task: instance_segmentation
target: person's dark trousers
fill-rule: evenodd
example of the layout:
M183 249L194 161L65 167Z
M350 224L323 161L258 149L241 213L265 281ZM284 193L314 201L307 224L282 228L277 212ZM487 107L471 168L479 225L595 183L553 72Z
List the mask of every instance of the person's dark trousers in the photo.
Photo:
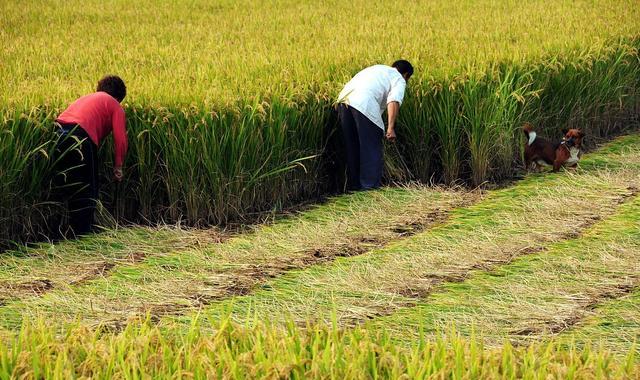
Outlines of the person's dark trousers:
M383 168L383 130L356 109L345 104L339 104L339 116L341 124L347 159L347 186L348 190L363 190L376 188L380 188Z
M97 160L97 148L83 129L76 125L62 124L57 123L59 138L55 149L56 159L54 182L54 196L56 201L67 204L69 220L68 226L58 226L58 232L64 237L72 237L86 234L92 231L95 211L99 188L98 183Z

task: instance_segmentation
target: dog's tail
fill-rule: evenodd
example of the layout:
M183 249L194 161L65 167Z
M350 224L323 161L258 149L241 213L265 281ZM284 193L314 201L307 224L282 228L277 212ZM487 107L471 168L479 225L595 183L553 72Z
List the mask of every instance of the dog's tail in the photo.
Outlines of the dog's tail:
M523 125L523 131L527 139L527 145L529 145L529 146L535 141L536 137L536 133L533 129L533 126L529 123L528 122Z

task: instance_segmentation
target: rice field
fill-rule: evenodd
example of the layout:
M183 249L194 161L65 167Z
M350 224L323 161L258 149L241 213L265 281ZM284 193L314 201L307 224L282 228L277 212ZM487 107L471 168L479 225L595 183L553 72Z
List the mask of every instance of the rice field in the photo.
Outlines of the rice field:
M0 379L85 378L226 378L455 379L640 378L640 117L640 8L635 0L503 0L338 2L221 0L211 1L8 1L0 4ZM103 185L97 214L103 232L72 241L46 242L46 223L65 210L50 200L52 155L55 139L51 121L70 101L93 90L96 80L108 72L122 76L129 90L125 102L130 150L125 165L125 180L118 186L110 181L111 141L100 149ZM344 195L344 165L333 103L344 82L365 66L399 59L408 59L416 67L400 112L397 143L385 145L385 188ZM521 123L534 123L540 135L559 138L561 128L582 127L588 150L577 169L551 173L523 173Z
M279 209L342 189L344 182L339 140L331 105L344 83L363 66L406 58L416 67L400 117L399 144L387 147L386 180L477 184L512 177L520 160L520 123L527 119L548 135L557 136L563 126L580 126L588 132L590 144L622 130L637 113L639 11L634 1L456 1L393 1L394 12L387 12L391 2L321 2L192 1L187 4L150 0L137 2L59 1L24 2L6 1L0 4L1 23L0 34L0 118L3 128L0 137L0 237L6 246L9 242L38 239L50 215L61 212L49 200L52 118L72 100L93 90L96 80L106 73L117 73L125 79L129 89L126 104L131 149L121 190L111 184L105 168L103 185L104 225L109 225L111 215L118 215L120 222L177 222L192 224L221 224L249 219L253 213ZM100 153L106 164L112 160L108 144Z

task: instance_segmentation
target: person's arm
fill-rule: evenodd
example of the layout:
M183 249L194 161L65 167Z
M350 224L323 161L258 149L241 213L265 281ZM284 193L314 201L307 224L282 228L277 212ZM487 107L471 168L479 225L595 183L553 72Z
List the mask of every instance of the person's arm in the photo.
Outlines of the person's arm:
M387 109L388 125L386 134L386 138L390 141L394 141L396 137L395 128L397 118L400 106L403 100L406 86L406 81L399 74L396 79L392 81L391 88L387 97Z
M395 128L395 123L399 112L400 104L398 101L392 101L387 104L388 124L386 135L386 138L390 141L394 141L396 137Z
M121 106L114 111L112 118L112 124L114 144L114 166L113 171L114 179L119 182L123 179L122 167L128 150L128 143L126 129L126 122L125 113Z

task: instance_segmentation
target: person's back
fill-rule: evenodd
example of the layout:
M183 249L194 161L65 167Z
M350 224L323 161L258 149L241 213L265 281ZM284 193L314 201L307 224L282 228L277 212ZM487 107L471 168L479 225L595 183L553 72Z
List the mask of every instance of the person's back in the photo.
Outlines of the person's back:
M376 124L379 128L384 128L382 116L387 106L388 99L391 98L401 103L404 93L406 85L406 81L396 68L384 65L376 65L365 68L355 75L345 86L338 96L338 102L344 103L355 108Z
M67 107L67 109L57 117L56 121L67 124L76 124L85 131L93 143L98 147L104 138L113 131L115 156L114 161L115 166L121 167L127 150L127 139L125 127L125 113L121 105L114 97L103 91L97 91L97 92L81 97Z

